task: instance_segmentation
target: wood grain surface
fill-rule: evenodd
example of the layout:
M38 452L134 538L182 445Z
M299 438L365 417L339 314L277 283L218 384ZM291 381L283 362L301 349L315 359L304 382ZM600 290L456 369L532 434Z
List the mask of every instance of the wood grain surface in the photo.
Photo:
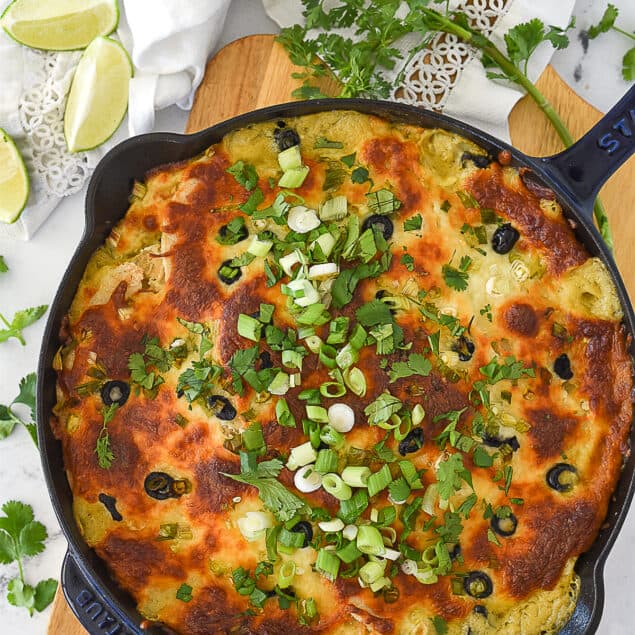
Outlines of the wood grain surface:
M195 132L236 115L252 110L293 100L290 93L302 83L291 77L291 73L298 70L291 63L282 47L275 42L273 35L254 35L232 42L224 48L208 63L204 79L198 90L185 132ZM616 257L631 297L635 297L635 250L631 247L635 242L635 220L631 216L635 201L635 156L612 177L601 193L610 220L616 247ZM546 156L562 150L562 145L546 118L530 98L524 98L514 108L509 119L512 142L517 148L529 155ZM557 74L549 65L537 84L563 117L575 137L581 136L601 117L601 113L578 97ZM60 590L58 590L49 627L49 635L87 635L68 607ZM321 88L325 94L336 95L337 83L329 78L323 78Z

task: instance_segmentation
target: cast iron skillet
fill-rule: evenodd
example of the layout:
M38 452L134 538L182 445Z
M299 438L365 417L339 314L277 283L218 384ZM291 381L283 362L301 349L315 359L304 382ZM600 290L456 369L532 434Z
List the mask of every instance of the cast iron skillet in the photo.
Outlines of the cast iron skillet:
M297 102L270 107L239 116L190 136L167 133L148 134L127 140L110 151L96 168L87 192L85 233L69 265L50 310L39 361L37 395L38 435L44 473L54 508L69 545L62 569L62 588L73 611L91 635L116 635L169 632L159 625L151 625L146 631L140 628L141 619L130 596L120 590L109 576L104 564L83 541L72 515L72 495L64 472L61 445L53 436L49 422L55 401L55 374L51 363L59 344L58 334L61 322L69 307L90 256L105 240L113 226L126 212L133 179L142 180L148 170L160 165L193 157L231 131L249 124L329 110L350 109L380 116L393 121L446 129L472 140L495 157L502 150L510 150L514 166L531 168L543 183L554 190L567 215L576 224L576 235L592 254L600 257L606 265L616 285L624 312L625 329L631 334L635 334L635 316L624 285L613 259L594 226L592 219L593 201L602 184L635 150L635 90L634 86L611 111L585 136L571 148L555 156L541 159L528 157L493 137L461 122L411 106L379 101L349 99ZM604 562L623 522L635 488L635 456L631 455L627 460L608 513L607 523L590 550L579 558L576 569L581 578L581 591L576 610L560 635L587 635L595 632L600 621L604 595L602 573ZM635 428L630 438L635 442Z

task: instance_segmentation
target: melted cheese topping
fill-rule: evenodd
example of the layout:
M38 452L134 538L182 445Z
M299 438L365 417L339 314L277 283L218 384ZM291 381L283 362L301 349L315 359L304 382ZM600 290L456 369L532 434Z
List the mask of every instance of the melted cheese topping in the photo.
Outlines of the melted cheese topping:
M235 589L231 573L242 567L251 572L268 557L264 534L247 540L238 528L238 520L264 507L255 488L222 475L240 473L238 450L243 429L260 421L270 459L308 441L299 422L307 416L299 392L332 379L313 353L305 355L300 385L283 395L298 427L282 427L276 420L276 396L246 384L241 395L230 363L235 352L255 344L237 333L238 314L257 314L262 303L275 306L273 323L282 329L297 329L296 311L278 283L268 287L264 263L276 267L289 228L270 219L258 220L240 210L253 195L226 170L240 161L256 169L260 210L272 205L281 192L273 121L233 132L198 158L152 171L106 242L91 258L71 307L56 362L58 402L51 425L62 442L77 523L86 540L107 563L115 579L134 597L142 614L187 635L244 632L398 633L408 635L434 633L441 619L451 633L556 633L571 615L579 591L574 559L591 545L602 522L626 451L631 412L632 369L621 324L621 309L607 269L577 242L556 201L537 198L516 170L494 162L480 170L468 156L483 152L469 141L448 132L397 124L353 112L334 111L287 120L285 128L297 131L308 176L300 187L282 192L289 203L317 210L328 197L346 196L347 217L331 223L341 272L360 263L340 257L350 217L363 221L373 212L368 193L388 189L401 204L388 215L394 229L387 248L394 255L387 270L362 280L342 310L329 306L333 286L314 284L333 319L339 315L358 321L357 309L379 297L393 309L394 323L403 330L403 349L379 354L372 342L361 349L356 365L366 376L366 394L322 400L324 407L340 400L352 406L357 423L339 450L340 471L353 447L365 449L364 461L375 473L382 465L372 448L386 436L385 429L368 425L364 409L386 390L402 402L402 419L418 405L424 410L422 447L404 457L421 473L422 488L412 492L408 501L439 485L441 468L459 453L472 481L460 480L445 499L431 497L433 508L416 515L406 545L421 551L439 542L439 527L474 493L478 502L461 517L460 554L450 573L427 585L396 568L389 581L400 597L393 604L359 585L356 575L331 582L314 569L317 552L312 546L279 555L272 575L258 578L260 589L272 590L282 563L293 559L297 570L292 585L298 603L313 598L320 617L310 626L298 625L296 604L283 611L274 598L260 611ZM267 230L280 249L242 264L238 281L225 285L217 275L224 262L243 256L254 234ZM181 375L202 359L219 370L207 392L191 403L177 388ZM144 483L153 471L189 484L183 495L159 500L146 494ZM163 351L182 351L162 367L145 356L146 386L134 379L133 355L145 353L151 337ZM388 381L395 363L407 363L412 352L430 360L431 372ZM251 238L232 245L218 243L220 228L240 215ZM549 487L547 474L560 462L572 466L577 474L568 492ZM110 411L101 396L108 381L119 381L132 387L126 402ZM479 599L462 592L463 581L474 571L488 575L492 593ZM518 524L510 537L492 532L492 510L511 509ZM493 251L493 235L509 222L521 236L506 254ZM340 503L321 489L301 498L335 518ZM487 383L493 360L500 367L516 362L529 372ZM222 421L206 399L211 393L226 398L237 415ZM438 442L438 438L456 412L462 441ZM370 523L370 509L393 505L384 489L357 522ZM404 504L395 505L393 547L398 548ZM100 464L96 446L107 434L111 465ZM212 348L201 353L201 337L183 321L202 324ZM263 340L258 345L284 373L281 355ZM573 375L558 376L556 360L566 354ZM293 474L284 467L278 479L294 494ZM405 230L404 222L420 215L421 229ZM398 442L389 431L386 444L399 459ZM476 447L491 459L491 468L475 458ZM191 588L191 599L176 597L183 584ZM478 385L487 392L489 404L479 402ZM323 138L337 142L337 147L319 147ZM329 324L315 329L325 339ZM114 498L115 513L102 501Z

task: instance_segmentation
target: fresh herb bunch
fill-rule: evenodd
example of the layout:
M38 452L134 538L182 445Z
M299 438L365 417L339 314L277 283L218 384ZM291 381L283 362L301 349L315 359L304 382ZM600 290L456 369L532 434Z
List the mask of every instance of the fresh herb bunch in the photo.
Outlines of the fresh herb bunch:
M618 8L614 5L609 3L599 23L588 28L586 32L589 39L595 39L601 34L612 30L619 33L635 42L635 32L629 32L615 25L619 12ZM622 60L622 76L625 81L635 81L635 46L626 51Z
M36 416L35 409L35 397L36 377L36 373L31 373L20 380L19 387L19 395L8 405L4 405L0 404L0 440L8 437L13 431L16 425L20 424L25 427L37 448L37 432L35 420ZM14 412L12 408L15 404L22 404L29 407L31 415L31 421L26 421Z
M296 97L308 99L324 96L315 82L330 72L336 74L343 87L337 97L388 97L394 87L399 86L410 58L427 45L434 34L441 32L451 34L480 51L482 61L491 79L502 79L519 85L529 94L551 122L564 145L568 147L574 143L574 138L557 112L527 75L528 60L541 43L548 42L557 49L566 48L570 42L566 32L575 25L573 21L564 29L546 25L537 18L513 27L504 36L506 51L502 51L485 35L471 26L468 16L463 11L450 11L448 5L437 0L407 0L407 12L404 16L401 2L390 0L368 11L363 0L344 0L335 8L325 12L323 0L302 0L304 7L305 26L296 25L283 29L278 39L287 50L293 63L304 68L304 72L293 75L303 81L303 85L292 94ZM595 218L600 232L610 249L614 248L607 216L601 202L598 198L594 208ZM410 49L410 56L407 60L393 44L405 36L416 36L417 44ZM332 31L342 28L354 28L355 41ZM399 63L403 69L391 84L385 72L394 70ZM429 8L431 4L444 4L444 12ZM312 29L320 29L319 33L313 36Z
M32 616L34 610L41 612L53 601L57 587L57 582L53 579L42 580L34 587L26 583L24 575L24 558L41 553L45 547L44 542L47 537L47 531L43 524L35 520L31 506L17 501L8 501L2 507L5 516L0 516L0 564L9 564L16 561L18 565L19 576L9 580L7 598L10 604L27 609Z

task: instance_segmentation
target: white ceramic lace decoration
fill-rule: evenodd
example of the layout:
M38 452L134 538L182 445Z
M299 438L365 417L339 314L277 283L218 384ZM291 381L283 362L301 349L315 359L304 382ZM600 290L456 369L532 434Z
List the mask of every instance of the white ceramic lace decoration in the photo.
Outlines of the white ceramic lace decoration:
M392 91L391 97L396 101L412 104L435 110L443 110L450 94L457 84L465 67L475 58L476 51L452 34L438 33L426 48L415 54L405 67L403 84ZM511 0L469 0L465 2L459 2L457 8L464 12L469 18L471 26L489 36L500 19L507 13Z
M89 157L89 153L68 153L64 136L63 122L66 99L75 68L81 56L81 52L63 52L57 53L28 50L29 58L26 65L31 71L32 76L20 99L19 108L20 123L26 135L21 141L21 149L30 168L29 172L33 182L44 197L59 197L71 195L80 189L90 174L93 164Z

